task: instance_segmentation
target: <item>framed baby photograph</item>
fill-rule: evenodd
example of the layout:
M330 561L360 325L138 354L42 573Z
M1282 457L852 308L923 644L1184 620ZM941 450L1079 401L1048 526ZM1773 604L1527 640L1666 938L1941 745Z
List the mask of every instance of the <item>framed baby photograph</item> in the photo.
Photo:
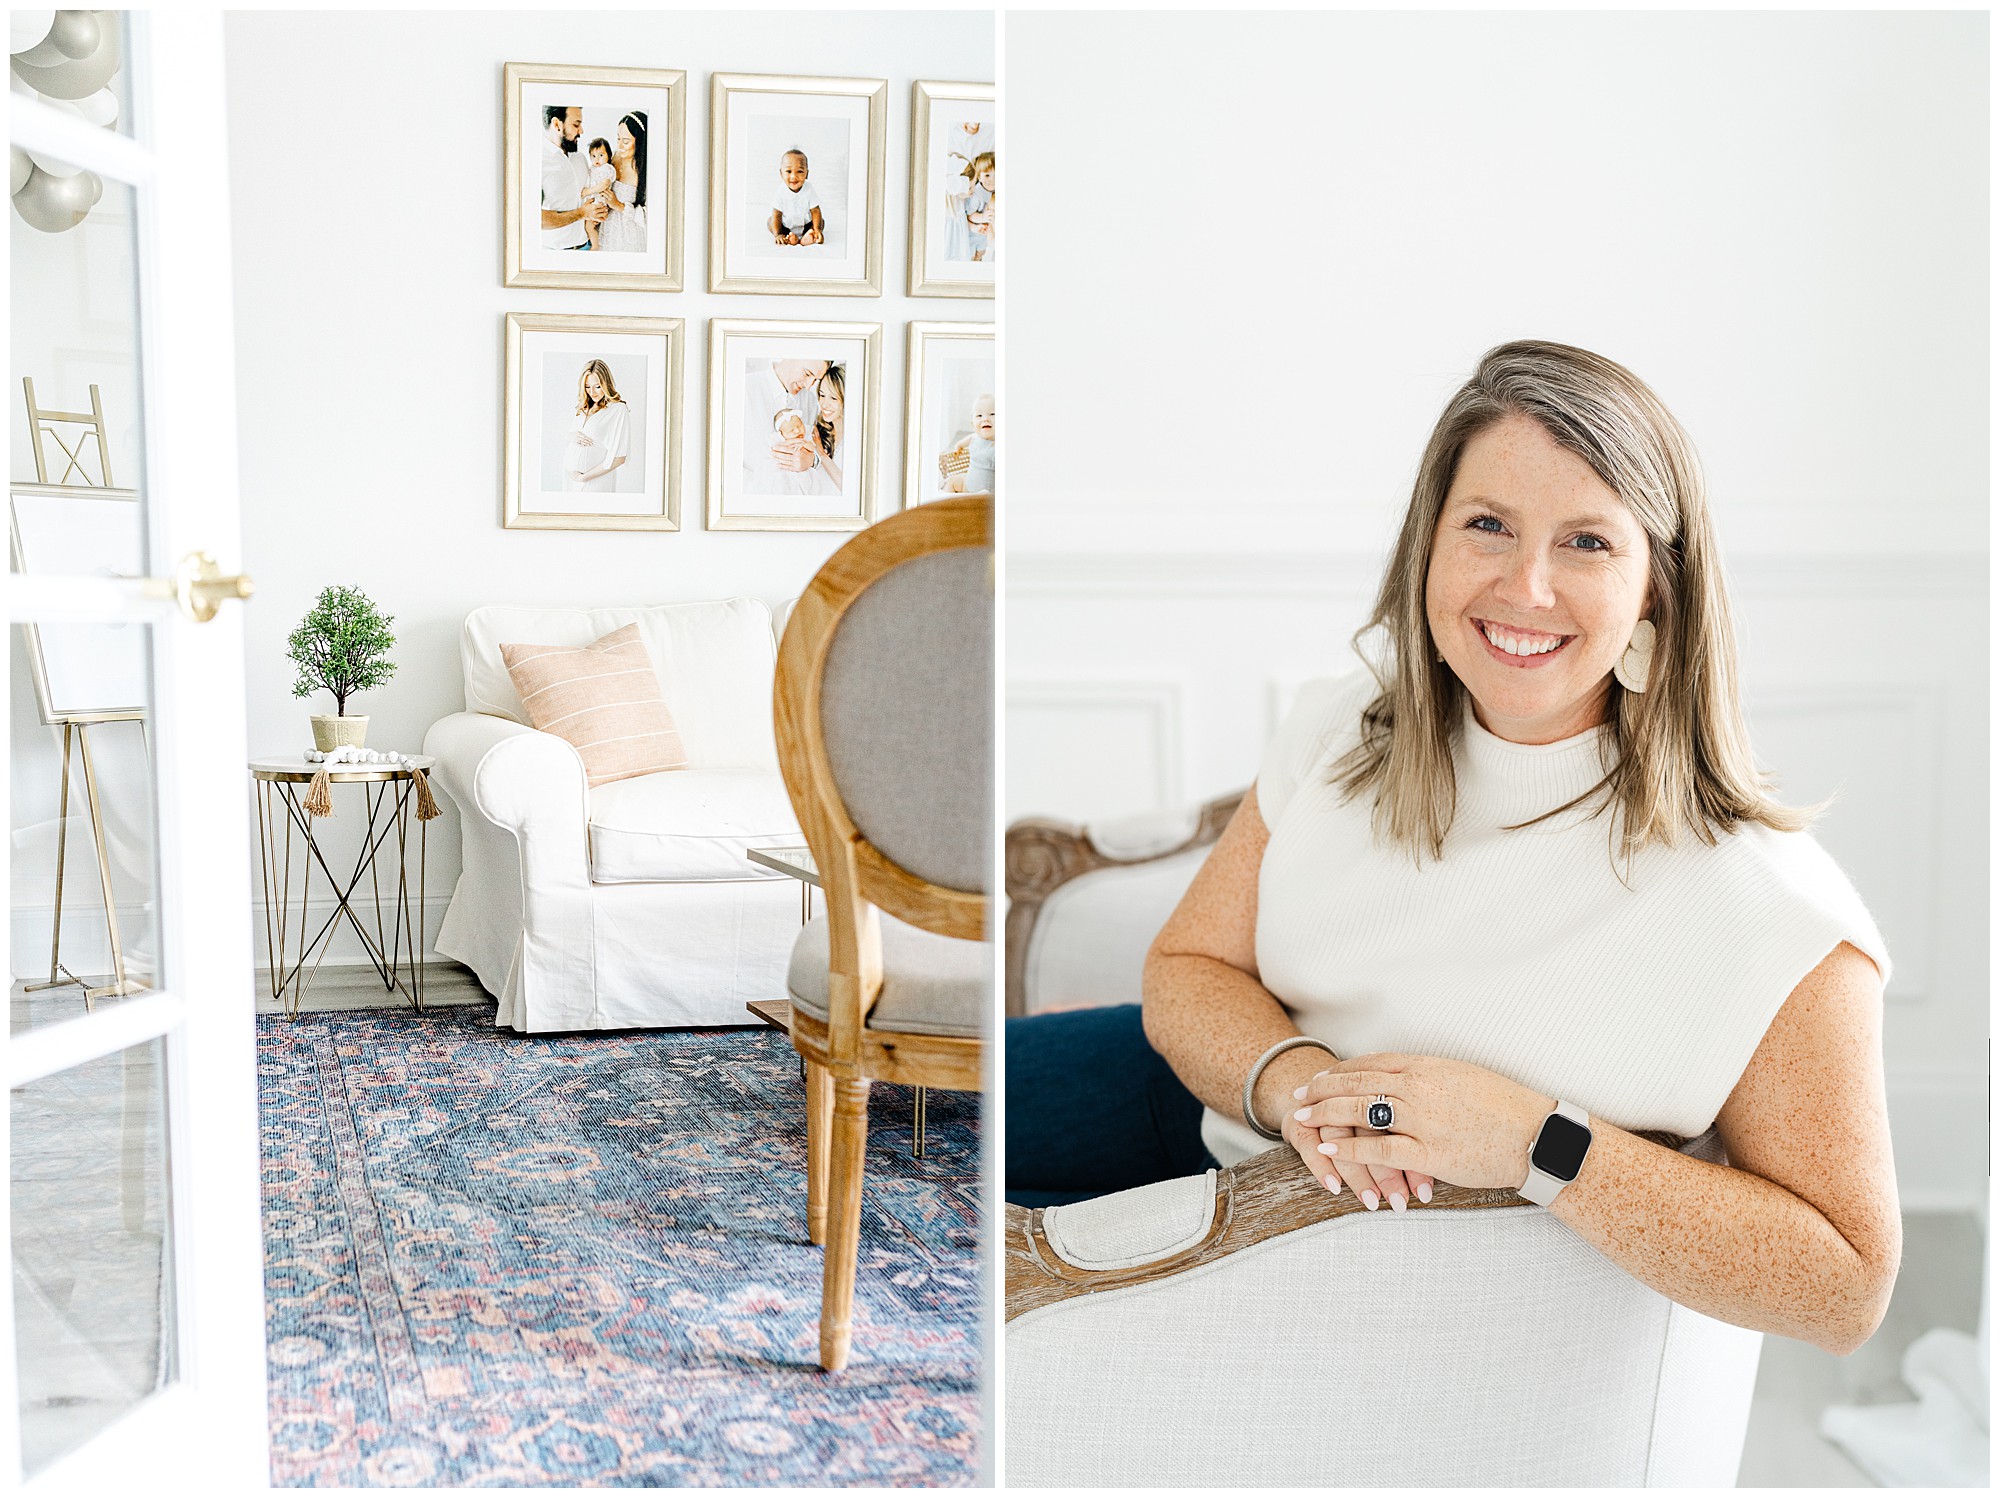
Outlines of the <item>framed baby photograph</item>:
M686 74L681 70L510 64L503 66L504 204L504 286L534 288L679 291L683 289Z
M712 319L710 326L707 527L711 530L861 530L878 518L876 458L880 424L881 324Z
M711 82L709 288L713 292L880 296L888 82L884 80L717 73Z
M681 319L510 314L506 315L503 526L514 529L673 531L679 528L681 445L680 419L684 326Z
M996 98L993 84L916 81L913 86L909 251L909 295L993 298L997 244Z
M994 326L989 323L913 322L909 329L905 439L905 507L958 495L995 492L996 436Z

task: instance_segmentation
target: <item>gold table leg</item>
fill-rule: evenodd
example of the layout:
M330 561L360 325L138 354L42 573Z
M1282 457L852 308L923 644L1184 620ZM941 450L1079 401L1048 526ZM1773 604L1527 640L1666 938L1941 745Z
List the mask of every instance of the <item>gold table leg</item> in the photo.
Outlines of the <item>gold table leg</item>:
M427 825L419 822L420 870L417 917L413 927L409 905L406 863L408 821L414 779L404 782L363 783L368 818L355 864L342 884L319 847L312 817L303 810L294 786L286 782L260 781L259 807L264 857L267 933L272 953L272 999L284 1002L287 1016L296 1020L304 993L312 986L343 917L360 940L365 954L389 990L401 989L418 1011L423 1007L419 941L424 909L422 879L427 871ZM383 931L379 855L393 833L398 854L396 893L387 932ZM309 936L311 869L317 864L335 901L335 910ZM301 880L298 895L296 958L291 955L291 865L294 839L302 839ZM351 901L364 874L369 876L377 930L372 936ZM284 836L282 858L275 839L281 811ZM408 941L408 982L404 982L404 944ZM278 901L270 900L274 873L278 881ZM390 785L399 792L389 801Z

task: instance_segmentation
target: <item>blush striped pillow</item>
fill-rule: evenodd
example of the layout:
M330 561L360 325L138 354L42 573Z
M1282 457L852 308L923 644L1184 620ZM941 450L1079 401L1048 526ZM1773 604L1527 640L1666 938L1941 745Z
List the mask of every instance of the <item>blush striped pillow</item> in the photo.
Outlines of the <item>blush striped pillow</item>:
M579 750L590 786L687 766L688 761L678 729L663 699L656 674L634 623L581 647L502 643L500 652L533 727L562 737Z

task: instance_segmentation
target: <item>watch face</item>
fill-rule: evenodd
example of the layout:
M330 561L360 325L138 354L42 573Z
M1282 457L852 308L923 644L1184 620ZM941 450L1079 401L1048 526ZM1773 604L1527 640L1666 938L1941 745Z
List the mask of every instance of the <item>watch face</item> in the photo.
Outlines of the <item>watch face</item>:
M1573 1181L1579 1173L1592 1137L1588 1128L1561 1114L1551 1114L1546 1119L1531 1154L1531 1163L1537 1169L1562 1181Z

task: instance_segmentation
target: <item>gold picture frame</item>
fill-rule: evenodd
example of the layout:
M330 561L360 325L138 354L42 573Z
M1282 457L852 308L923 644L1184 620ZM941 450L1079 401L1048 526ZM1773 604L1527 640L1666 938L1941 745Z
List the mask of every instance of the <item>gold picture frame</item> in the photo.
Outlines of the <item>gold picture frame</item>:
M953 174L947 158L955 152L966 157L968 167L980 150L995 150L997 92L993 84L917 80L913 83L909 197L908 294L913 297L974 298L992 299L996 294L990 249L978 262L962 260L959 247L971 248L969 240L954 231L945 216L946 198L959 196L946 190L946 180ZM976 129L989 133L984 141L950 139L956 121L937 107L952 104L972 106L959 113L972 117ZM970 270L972 264L986 266L984 274Z
M503 285L512 288L677 292L684 289L686 116L686 75L685 70L508 63L503 66ZM539 190L531 190L529 175L535 168L527 153L540 150L540 139L528 116L542 112L546 91L567 84L587 124L595 128L624 110L647 106L646 163L642 185L651 211L664 198L664 223L655 224L653 211L647 214L648 239L641 269L587 269L594 256L574 251L552 252L530 237L525 215L539 211ZM664 121L666 141L657 140ZM578 264L553 264L558 258ZM604 117L592 122L593 111Z
M995 324L989 323L919 321L909 324L906 375L906 416L904 430L904 508L969 493L993 493L993 488L950 490L944 487L943 470L969 471L971 461L951 462L951 455L961 444L954 441L961 418L953 413L949 432L934 419L945 413L937 403L956 394L960 406L982 394L993 395ZM951 390L967 384L962 372L933 367L950 344L967 345L967 351L983 343L989 348L980 371L975 360L972 373L983 374L984 388ZM968 440L976 434L969 409L965 414ZM934 473L941 481L931 483Z
M718 319L709 323L709 383L706 527L712 531L859 531L880 517L879 451L882 372L882 324ZM787 403L803 411L805 392L784 390L780 364L824 362L840 372L843 433L835 450L802 474L789 495L749 487L764 466L759 454L770 451L774 462L765 481L785 484L774 466L780 439L769 432L769 417L781 415ZM753 389L751 365L768 359L775 388ZM857 424L851 458L840 450ZM824 370L815 385L814 408L826 379ZM862 367L857 381L851 367L857 359Z
M716 73L711 82L708 285L713 293L880 297L882 292L888 81L881 79ZM825 238L815 245L764 243L761 224L753 234L749 220L779 183L779 162L794 153L780 148L789 143L821 156L823 180L837 171L838 209L831 198L824 199L824 214L838 213L841 223L825 218ZM863 193L856 197L855 149L862 129L867 143ZM753 172L750 153L758 148L765 172ZM823 151L837 140L843 146L829 163ZM822 101L818 115L800 107L800 101ZM808 180L801 187L820 200L819 187ZM861 222L855 233L856 201Z
M546 530L679 531L685 322L681 319L507 313L505 319L502 525L506 529ZM567 471L568 450L550 451L585 413L571 409L571 366L579 391L594 361L604 361L619 401L632 407L606 442L622 442L627 467L635 449L640 454L639 474L596 491L580 487L612 476L585 478ZM605 499L587 510L583 499L554 498L558 495L601 493ZM559 471L564 481L560 491L549 480ZM641 388L627 404L636 377ZM530 399L538 420L529 421Z

